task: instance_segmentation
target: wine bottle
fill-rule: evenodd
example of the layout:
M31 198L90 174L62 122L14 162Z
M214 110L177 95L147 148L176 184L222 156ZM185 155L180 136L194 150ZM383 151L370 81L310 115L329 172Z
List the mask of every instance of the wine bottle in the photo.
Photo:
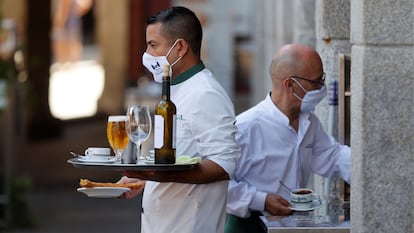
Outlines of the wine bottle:
M176 142L176 107L174 103L170 100L170 73L169 75L170 65L165 65L163 70L162 91L162 98L155 108L154 123L154 142L155 160L155 164L175 164Z

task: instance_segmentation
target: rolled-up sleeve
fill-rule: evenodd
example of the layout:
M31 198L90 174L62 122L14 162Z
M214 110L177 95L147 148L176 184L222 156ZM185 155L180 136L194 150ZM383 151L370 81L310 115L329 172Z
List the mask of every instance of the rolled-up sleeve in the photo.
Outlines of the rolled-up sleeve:
M208 159L216 163L224 169L229 175L230 179L234 177L237 162L240 156L240 149L236 141L235 136L237 129L235 125L235 118L233 105L229 99L220 92L216 91L208 91L197 97L196 101L197 107L192 111L191 124L192 133L196 142L197 150L204 159Z

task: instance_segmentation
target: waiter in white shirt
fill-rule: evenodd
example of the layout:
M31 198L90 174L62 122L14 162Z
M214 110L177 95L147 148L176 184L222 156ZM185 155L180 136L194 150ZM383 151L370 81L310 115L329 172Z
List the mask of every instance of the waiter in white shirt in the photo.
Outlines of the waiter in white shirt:
M147 49L143 56L143 64L153 75L155 81L162 82L162 69L166 63L172 67L171 94L171 100L175 103L177 110L177 128L176 155L188 155L201 158L201 163L192 170L180 171L125 171L128 178L124 177L120 182L130 182L136 180L131 177L147 180L145 185L142 203L141 232L150 233L217 233L224 232L226 213L226 198L229 179L233 177L237 162L240 156L240 149L235 139L236 128L234 124L235 120L234 107L229 97L210 71L205 67L200 58L202 31L201 25L193 11L183 7L170 7L149 18L146 33ZM131 197L133 193L128 193L125 197Z
M328 177L337 171L346 182L350 183L350 173L351 155L349 146L341 145L332 137L326 133L317 117L313 112L314 108L326 95L325 76L321 59L317 52L308 46L297 44L290 44L282 47L273 58L270 68L270 74L272 82L272 89L265 99L255 106L237 116L237 124L238 131L236 138L241 148L241 156L234 179L230 181L228 195L226 233L263 232L259 218L262 212L267 212L272 215L288 215L293 212L289 207L290 189L306 187L310 176L312 172Z

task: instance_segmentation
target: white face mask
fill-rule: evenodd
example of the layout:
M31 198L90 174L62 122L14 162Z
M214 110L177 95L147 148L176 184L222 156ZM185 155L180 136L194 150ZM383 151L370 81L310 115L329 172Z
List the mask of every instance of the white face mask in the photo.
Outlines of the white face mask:
M324 85L319 89L308 91L296 80L293 77L293 79L305 92L306 93L303 99L299 97L296 93L292 94L297 98L302 101L301 106L301 111L304 112L309 112L314 111L315 108L318 103L325 97L326 97L327 93L326 85Z
M172 68L182 57L180 56L176 61L171 64L169 64L167 58L172 50L175 46L177 43L179 39L177 39L169 50L165 56L153 56L144 51L144 53L142 57L142 62L145 67L152 73L154 80L155 81L161 83L162 81L163 73L163 69L165 65L170 65L170 76L171 78L172 72Z

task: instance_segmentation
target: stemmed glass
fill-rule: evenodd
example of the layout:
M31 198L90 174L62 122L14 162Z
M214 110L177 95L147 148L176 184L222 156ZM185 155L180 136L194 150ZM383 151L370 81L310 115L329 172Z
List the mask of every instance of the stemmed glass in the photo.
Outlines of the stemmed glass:
M127 133L130 140L136 144L137 150L137 158L141 159L140 154L140 147L143 142L149 138L151 131L151 119L149 109L149 107L145 105L142 106L138 105L130 105L127 110Z
M121 156L123 151L126 147L128 143L128 136L126 130L126 125L127 117L124 115L112 115L108 117L107 130L107 138L109 143L111 147L114 151L115 152L116 160L119 161L121 160Z

